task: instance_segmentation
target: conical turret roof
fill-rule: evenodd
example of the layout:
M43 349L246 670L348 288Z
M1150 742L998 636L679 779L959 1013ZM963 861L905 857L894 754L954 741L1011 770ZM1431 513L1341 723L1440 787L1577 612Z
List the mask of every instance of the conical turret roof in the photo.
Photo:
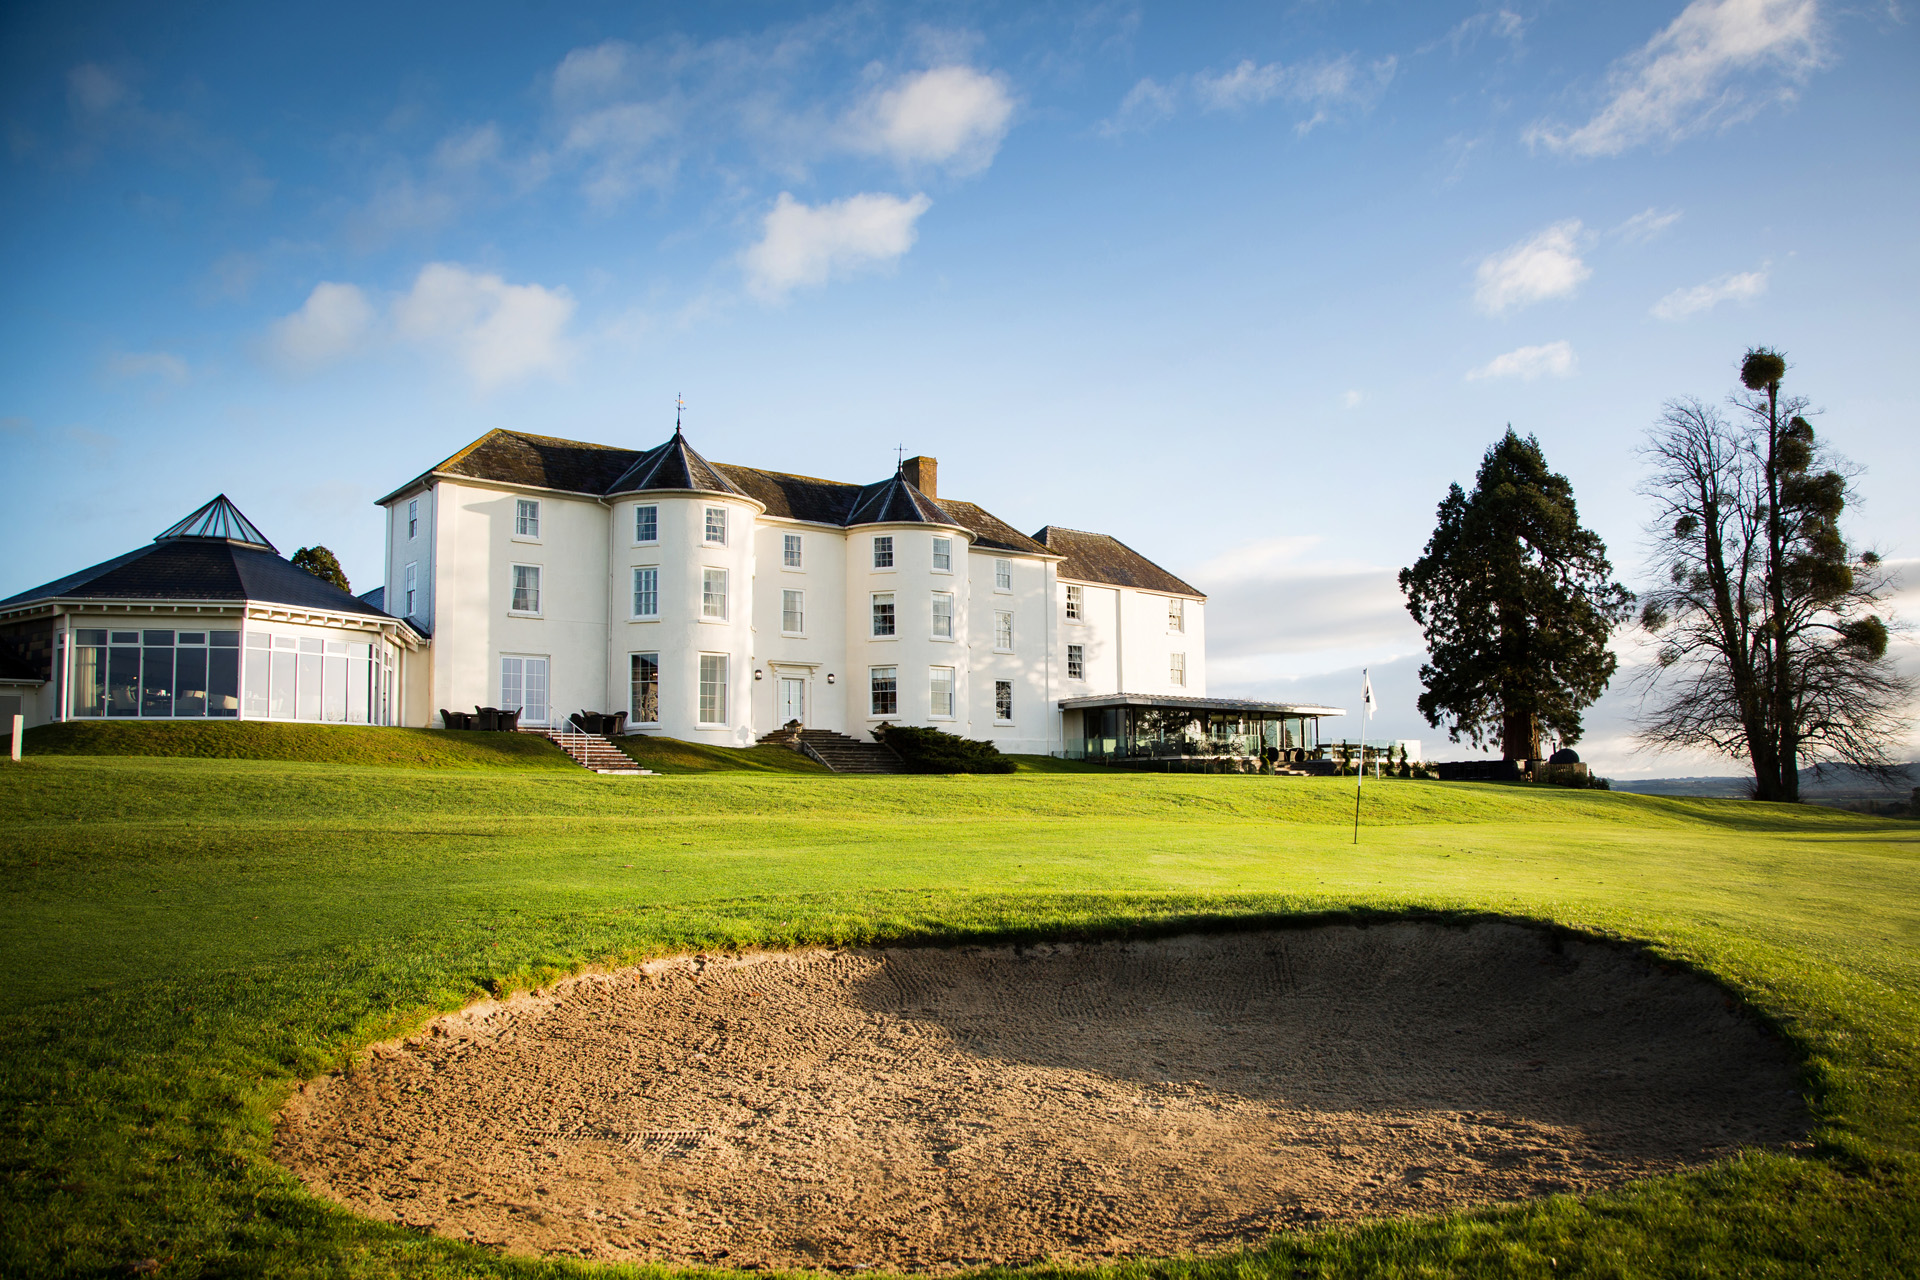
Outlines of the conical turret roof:
M721 493L743 497L748 496L687 443L683 434L676 428L675 434L668 442L642 453L632 464L607 490L607 496L658 490L690 490Z
M879 523L920 523L954 525L959 523L935 501L924 494L897 471L889 480L863 487L846 517L845 524L849 526Z
M155 537L155 542L191 538L200 538L221 540L239 545L260 548L277 553L277 549L258 529L224 494L220 494Z

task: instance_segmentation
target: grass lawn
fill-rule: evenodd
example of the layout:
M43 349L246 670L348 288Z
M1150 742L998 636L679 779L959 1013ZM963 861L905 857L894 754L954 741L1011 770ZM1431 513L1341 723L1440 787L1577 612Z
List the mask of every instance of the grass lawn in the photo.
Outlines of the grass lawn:
M1920 824L1817 809L1488 785L1389 782L1369 787L1366 830L1351 845L1351 780L1022 773L995 777L847 777L738 770L642 779L520 767L428 770L387 765L40 754L0 772L0 972L12 990L0 1018L0 1274L99 1276L152 1257L166 1276L534 1276L614 1274L614 1270L509 1257L356 1218L313 1198L267 1158L272 1112L297 1082L474 995L543 982L579 967L695 948L1128 934L1373 916L1516 916L1645 941L1666 958L1711 972L1800 1046L1817 1132L1808 1150L1757 1154L1610 1194L1288 1235L1234 1256L1126 1264L1117 1274L1245 1280L1300 1276L1913 1276L1920 1259Z

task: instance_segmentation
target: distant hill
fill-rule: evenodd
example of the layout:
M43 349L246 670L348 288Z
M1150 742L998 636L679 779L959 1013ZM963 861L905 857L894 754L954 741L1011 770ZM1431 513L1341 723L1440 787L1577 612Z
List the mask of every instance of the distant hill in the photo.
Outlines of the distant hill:
M1868 811L1885 811L1888 805L1903 806L1911 801L1914 787L1920 786L1920 761L1902 765L1900 777L1890 785L1854 770L1830 767L1817 771L1811 767L1800 771L1800 790L1803 800L1830 806ZM1752 776L1711 776L1655 779L1613 780L1612 789L1653 795L1722 798L1744 798L1751 794Z

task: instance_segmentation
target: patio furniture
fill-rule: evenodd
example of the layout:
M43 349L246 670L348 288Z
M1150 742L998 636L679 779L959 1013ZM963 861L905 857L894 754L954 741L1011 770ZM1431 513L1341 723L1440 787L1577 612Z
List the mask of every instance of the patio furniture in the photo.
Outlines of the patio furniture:
M441 709L440 713L445 728L464 730L472 728L473 716L469 713L456 712Z
M500 712L498 708L476 706L474 728L490 731L497 730Z
M523 708L515 708L510 710L502 710L499 714L498 728L502 731L509 732L517 732L519 719Z
M625 711L610 713L607 717L607 723L604 731L607 736L616 736L622 733L629 714Z

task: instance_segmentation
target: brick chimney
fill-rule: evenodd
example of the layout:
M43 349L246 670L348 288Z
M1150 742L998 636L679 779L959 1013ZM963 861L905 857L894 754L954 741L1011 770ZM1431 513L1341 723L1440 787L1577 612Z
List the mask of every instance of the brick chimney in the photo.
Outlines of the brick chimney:
M902 472L906 480L927 497L937 500L937 459L926 456L918 456L904 460Z

